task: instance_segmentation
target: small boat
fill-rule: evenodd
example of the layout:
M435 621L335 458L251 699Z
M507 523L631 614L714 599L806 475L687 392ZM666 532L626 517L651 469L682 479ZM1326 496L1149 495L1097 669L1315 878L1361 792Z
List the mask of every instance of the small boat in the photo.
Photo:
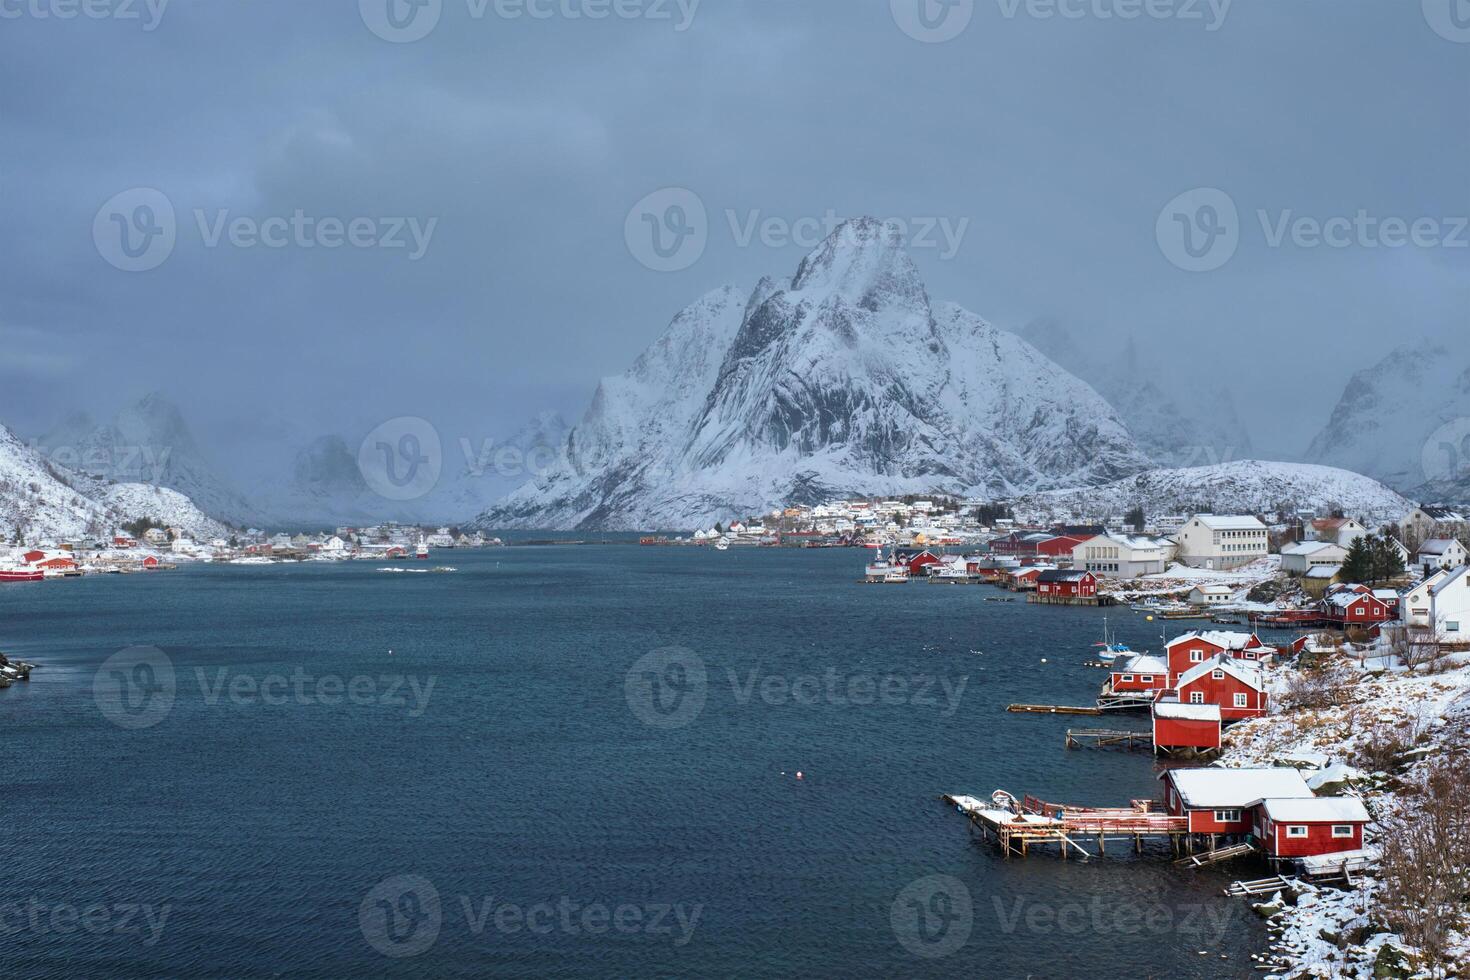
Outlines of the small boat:
M40 581L44 578L43 570L17 567L8 568L0 568L0 582L7 582Z
M730 547L730 543L728 539L724 537L719 537L714 544L714 548L719 551L727 551Z
M429 557L429 547L425 539L421 536L417 545L415 553L415 559L420 560L427 560Z
M1100 651L1094 655L1096 660L1105 663L1112 663L1120 657L1130 657L1137 654L1127 644L1118 641L1114 633L1110 632L1106 617L1104 618L1103 640L1092 645Z

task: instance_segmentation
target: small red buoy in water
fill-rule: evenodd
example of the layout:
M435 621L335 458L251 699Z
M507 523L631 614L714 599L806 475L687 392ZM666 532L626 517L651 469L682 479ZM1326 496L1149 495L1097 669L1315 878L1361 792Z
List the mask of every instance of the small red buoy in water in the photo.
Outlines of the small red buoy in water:
M799 771L796 774L796 779L801 780L804 778L803 772Z

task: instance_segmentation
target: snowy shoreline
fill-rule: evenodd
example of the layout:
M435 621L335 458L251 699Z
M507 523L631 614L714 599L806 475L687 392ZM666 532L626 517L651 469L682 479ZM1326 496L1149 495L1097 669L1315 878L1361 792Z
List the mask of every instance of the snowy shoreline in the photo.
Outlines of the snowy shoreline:
M1384 821L1405 810L1404 788L1424 778L1432 760L1442 758L1470 728L1470 654L1450 655L1437 673L1405 670L1381 642L1374 648L1347 647L1314 669L1288 665L1273 673L1273 700L1294 705L1286 710L1242 723L1227 731L1220 764L1229 767L1286 765L1319 770L1332 767L1333 779L1344 779L1373 815L1365 844L1370 848L1383 839ZM1269 920L1274 940L1259 966L1270 978L1435 976L1417 965L1419 951L1385 925L1380 900L1385 882L1376 876L1355 878L1351 888L1303 884ZM1313 676L1334 678L1344 685L1334 703L1306 707L1294 704L1292 687ZM1470 936L1463 931L1449 935L1450 977L1470 970ZM1386 732L1410 747L1397 753L1393 765L1372 765Z

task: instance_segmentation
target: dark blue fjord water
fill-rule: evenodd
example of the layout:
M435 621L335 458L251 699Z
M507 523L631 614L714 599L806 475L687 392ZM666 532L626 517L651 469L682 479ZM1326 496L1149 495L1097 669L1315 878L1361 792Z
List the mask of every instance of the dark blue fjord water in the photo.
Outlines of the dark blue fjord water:
M1158 792L1149 755L1064 750L1063 731L1096 719L1006 715L1010 701L1087 703L1103 676L1079 665L1102 630L1100 611L985 602L991 587L859 586L863 552L673 549L596 545L437 553L457 574L385 574L373 563L209 567L0 587L0 650L41 664L32 681L0 692L4 843L0 879L0 973L14 977L713 976L1245 977L1263 934L1245 906L1219 897L1223 873L1180 872L1160 855L1062 862L1050 855L1006 862L935 798L944 791L985 795L997 787L1078 804L1115 804ZM1121 638L1157 650L1157 627L1124 610L1112 610Z

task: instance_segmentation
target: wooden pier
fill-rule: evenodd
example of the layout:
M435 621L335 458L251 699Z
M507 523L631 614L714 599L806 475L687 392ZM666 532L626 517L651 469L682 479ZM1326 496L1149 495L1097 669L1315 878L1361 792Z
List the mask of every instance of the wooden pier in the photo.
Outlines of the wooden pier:
M1032 592L1027 595L1026 602L1034 604L1067 605L1075 606L1106 607L1118 605L1118 600L1111 596L1104 595L1088 596L1068 596L1044 595L1036 592Z
M1074 853L1085 860L1094 856L1081 842L1096 843L1098 855L1105 855L1108 841L1132 842L1134 853L1142 854L1145 841L1167 839L1175 855L1179 854L1188 844L1188 820L1159 811L1154 801L1134 801L1129 808L1088 808L1049 804L1028 796L1018 804L1007 794L998 791L989 802L963 795L945 795L940 798L966 815L972 832L978 829L982 839L997 841L1007 858L1014 856L1026 857L1034 845L1056 844L1063 859Z
M1084 715L1099 715L1103 714L1103 708L1096 706L1069 706L1022 704L1009 704L1007 711L1013 713L1063 714Z
M1215 849L1180 859L1177 864L1190 867L1202 867L1256 852L1256 847L1249 843L1241 843Z
M1091 747L1100 748L1119 747L1130 750L1139 749L1153 750L1154 744L1151 732L1143 731L1096 729L1068 729L1065 738L1065 746L1069 749Z

